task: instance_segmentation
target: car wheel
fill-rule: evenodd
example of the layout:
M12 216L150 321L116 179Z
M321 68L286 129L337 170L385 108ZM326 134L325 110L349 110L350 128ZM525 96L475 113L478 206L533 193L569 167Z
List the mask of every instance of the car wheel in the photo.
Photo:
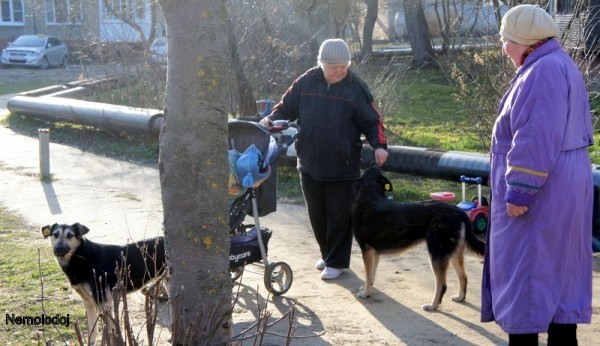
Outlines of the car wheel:
M42 69L47 69L49 67L49 63L47 57L43 57L41 62L40 67Z
M65 68L67 67L68 63L68 57L65 55L62 59L60 66L60 67Z

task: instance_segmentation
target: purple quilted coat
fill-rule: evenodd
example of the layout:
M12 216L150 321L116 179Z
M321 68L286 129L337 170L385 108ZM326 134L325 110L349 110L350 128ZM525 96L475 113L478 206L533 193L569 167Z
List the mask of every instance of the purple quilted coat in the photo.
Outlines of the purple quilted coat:
M594 143L587 91L581 74L572 60L556 40L551 39L533 51L518 70L499 106L499 113L494 127L491 146L491 224L485 257L482 288L482 322L496 321L507 334L545 333L551 322L565 324L590 323L592 312L592 229L593 185L590 159L586 148ZM506 202L528 207L528 212L515 218L507 216Z

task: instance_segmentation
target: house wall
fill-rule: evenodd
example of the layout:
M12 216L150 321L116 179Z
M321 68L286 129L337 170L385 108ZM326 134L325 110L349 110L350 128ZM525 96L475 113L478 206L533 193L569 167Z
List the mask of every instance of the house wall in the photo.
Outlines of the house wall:
M80 23L64 24L48 24L47 25L43 7L41 7L36 10L36 18L39 18L37 25L39 33L55 36L67 42L75 41L92 40L98 36L98 24L98 1L102 0L81 0L82 8L82 19Z
M27 22L28 21L27 14L31 13L30 6L31 0L26 0L23 5L24 7L25 16L23 25L17 24L8 24L0 23L0 50L7 46L8 43L24 33L24 29Z
M17 37L24 34L43 34L55 36L66 42L86 42L90 44L102 42L141 42L138 34L132 27L115 18L102 18L101 13L103 5L102 0L79 0L82 7L81 22L65 24L47 24L45 9L45 0L24 0L24 25L15 24L5 25L0 24L0 48L4 47L8 41L12 41ZM152 25L150 10L150 0L145 0L146 9L145 17L140 16L140 20L135 23L140 26L147 37ZM162 16L159 10L158 22L162 20Z
M0 48L5 47L7 43L24 34L43 34L55 36L67 43L94 40L99 36L99 28L98 0L82 0L82 20L80 23L64 24L46 24L44 6L44 2L40 0L24 0L24 24L20 26L18 25L12 25L8 26L0 24ZM34 6L34 3L39 5Z

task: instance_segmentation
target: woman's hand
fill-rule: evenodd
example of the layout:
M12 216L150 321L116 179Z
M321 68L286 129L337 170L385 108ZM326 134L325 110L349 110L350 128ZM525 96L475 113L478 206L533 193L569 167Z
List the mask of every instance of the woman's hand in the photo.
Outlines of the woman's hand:
M379 148L374 151L375 159L376 162L379 167L380 167L384 164L387 159L389 154L388 153L385 149L381 148Z
M507 212L508 216L513 217L518 217L522 215L526 212L527 212L528 208L527 206L521 206L515 205L511 203L507 203Z
M273 127L273 123L271 119L267 117L263 117L259 122L259 124L268 129L271 129Z

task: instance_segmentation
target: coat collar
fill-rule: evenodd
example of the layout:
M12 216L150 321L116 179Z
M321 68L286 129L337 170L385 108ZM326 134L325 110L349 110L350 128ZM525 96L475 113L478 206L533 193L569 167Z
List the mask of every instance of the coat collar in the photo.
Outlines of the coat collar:
M557 50L561 49L560 43L555 39L551 39L539 47L529 54L525 60L523 65L517 70L517 73L526 69L533 64L542 57L548 54Z
M529 68L536 62L541 58L551 53L561 49L560 43L556 39L552 39L547 42L541 46L536 49L527 56L523 65L518 68L515 75L511 80L510 85L513 85L516 80Z

